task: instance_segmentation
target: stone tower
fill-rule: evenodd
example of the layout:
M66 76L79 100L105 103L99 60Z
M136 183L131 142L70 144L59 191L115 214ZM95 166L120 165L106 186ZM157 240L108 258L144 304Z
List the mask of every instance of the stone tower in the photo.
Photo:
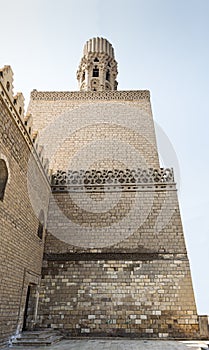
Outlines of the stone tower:
M116 79L117 75L117 63L114 57L114 50L112 46L106 39L97 37L89 40L86 43L83 50L83 56L80 63L77 73L77 77L79 85L80 91L102 91L117 90L117 83Z
M49 203L40 295L36 323L42 328L46 327L59 328L66 334L81 335L127 335L133 334L140 337L179 338L198 337L199 327L183 231L173 170L160 168L149 91L145 90L129 91L116 91L117 64L115 60L113 48L107 40L100 38L93 38L86 43L83 56L77 75L81 92L50 92L32 91L29 110L33 117L33 128L38 131L52 170L51 195Z

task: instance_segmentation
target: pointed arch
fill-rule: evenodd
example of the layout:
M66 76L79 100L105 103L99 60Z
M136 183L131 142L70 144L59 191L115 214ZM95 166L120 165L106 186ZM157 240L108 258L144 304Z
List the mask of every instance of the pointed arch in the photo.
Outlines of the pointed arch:
M44 227L45 221L44 212L42 209L39 214L39 221L38 230L37 234L38 236L41 240L43 239Z
M110 81L110 73L109 68L106 72L106 80L109 81Z
M6 187L8 179L8 170L5 160L1 159L0 159L0 200L3 201Z
M99 77L99 70L98 66L96 66L93 68L93 72L92 76L95 77Z

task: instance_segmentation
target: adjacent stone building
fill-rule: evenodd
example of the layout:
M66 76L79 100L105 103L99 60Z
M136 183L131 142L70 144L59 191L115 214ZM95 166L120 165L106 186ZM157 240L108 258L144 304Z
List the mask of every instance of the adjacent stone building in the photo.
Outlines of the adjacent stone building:
M1 96L0 203L2 238L1 254L2 264L2 340L24 329L43 328L58 329L67 335L112 335L165 338L169 337L188 338L200 336L198 318L195 303L188 259L184 239L173 169L160 169L149 91L117 91L117 66L112 45L104 38L93 38L86 43L77 74L80 92L46 92L32 91L27 116L23 117L23 95L12 96L12 70L6 66L1 72Z
M41 150L33 138L31 124L31 116L24 117L24 100L22 94L13 95L13 74L10 67L6 66L0 72L0 223L0 237L1 241L0 248L0 272L1 276L0 291L0 344L5 342L13 335L22 330L27 328L29 319L33 325L37 309L36 303L41 276L42 260L44 245L45 230L47 217L47 210L50 190L49 179L46 174L48 165L41 155ZM31 187L38 185L38 193L36 212L31 203ZM31 309L29 313L26 309L26 303L33 302L33 310Z

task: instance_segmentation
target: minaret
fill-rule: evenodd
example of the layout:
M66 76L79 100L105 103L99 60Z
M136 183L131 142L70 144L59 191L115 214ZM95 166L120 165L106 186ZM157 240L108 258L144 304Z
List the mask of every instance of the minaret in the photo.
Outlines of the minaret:
M112 46L106 39L97 37L89 40L86 43L83 50L83 56L80 63L77 73L77 77L79 84L79 89L82 91L106 91L117 90L117 83L116 79L117 75L117 63L114 57L114 50Z

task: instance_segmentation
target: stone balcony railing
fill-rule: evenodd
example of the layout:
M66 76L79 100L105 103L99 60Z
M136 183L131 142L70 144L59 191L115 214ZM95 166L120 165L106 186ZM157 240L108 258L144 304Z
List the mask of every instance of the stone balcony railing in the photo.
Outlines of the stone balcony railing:
M165 168L153 169L155 168L149 168L147 169L128 169L122 170L118 169L108 170L105 169L101 170L94 170L96 169L75 171L69 170L68 171L58 170L52 176L51 188L53 192L62 192L79 190L94 191L114 190L118 189L129 190L136 190L139 188L153 188L164 189L168 187L173 189L175 187L173 169Z

